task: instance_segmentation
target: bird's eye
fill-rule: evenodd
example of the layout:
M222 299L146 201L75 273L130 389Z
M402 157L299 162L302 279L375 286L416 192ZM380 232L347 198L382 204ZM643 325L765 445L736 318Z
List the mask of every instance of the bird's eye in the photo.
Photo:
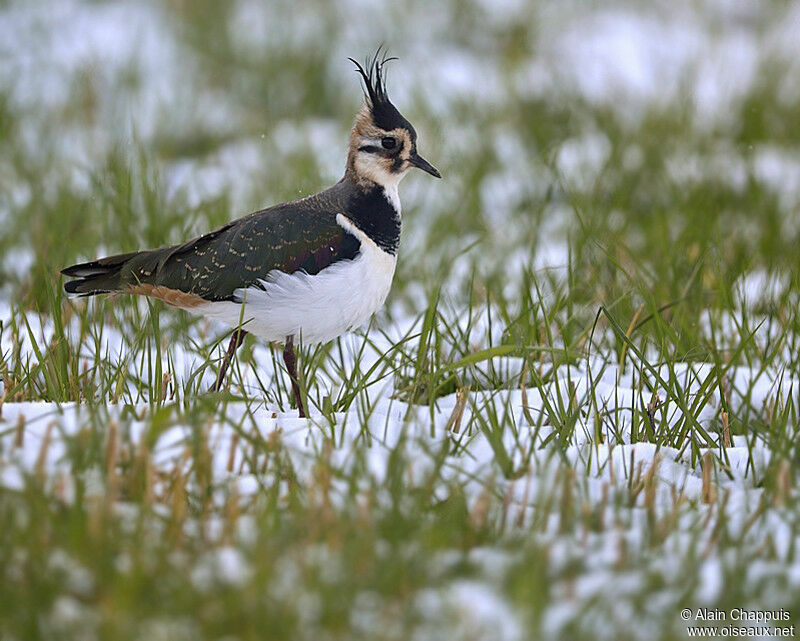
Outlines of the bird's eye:
M396 145L396 139L393 137L382 137L381 143L384 149L393 149Z

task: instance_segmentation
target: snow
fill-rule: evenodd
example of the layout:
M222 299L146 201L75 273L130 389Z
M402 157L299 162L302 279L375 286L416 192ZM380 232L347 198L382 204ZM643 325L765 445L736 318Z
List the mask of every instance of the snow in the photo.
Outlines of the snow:
M454 620L458 623L455 629L441 630L438 634L431 630L419 630L415 638L424 639L438 639L463 638L468 635L474 638L491 638L500 641L512 641L524 639L523 628L518 616L498 594L483 583L462 580L453 582L445 590L426 590L417 595L415 604L427 621L442 619L448 622Z
M686 449L644 442L630 443L633 416L642 413L653 397L635 382L642 377L659 389L659 379L680 390L690 405L703 388L703 401L693 419L709 433L708 451L723 462L730 477L717 473L714 482L733 493L729 505L745 511L751 508L762 477L771 462L771 451L763 441L734 435L731 445L723 448L716 424L721 407L719 385L705 389L704 381L715 372L711 364L680 363L621 374L609 354L581 366L561 367L558 377L538 388L470 392L459 429L470 436L444 463L447 476L465 487L472 502L478 499L487 478L500 487L508 484L515 510L534 504L539 489L548 487L555 468L552 446L540 449L554 432L542 419L572 393L580 414L564 453L571 466L587 475L587 491L598 500L604 484L625 484L631 478L643 478L651 468L655 473L655 505L667 509L676 493L700 501L704 489L699 461ZM345 469L354 464L352 452L360 451L371 476L379 481L385 477L390 453L403 447L415 478L431 465L430 452L436 452L444 441L460 437L445 430L458 401L455 394L439 398L433 411L392 399L395 384L390 376L365 392L367 416L358 403L348 412L335 415L334 422L318 414L306 421L261 401L251 365L242 368L250 402L232 402L221 408L227 421L214 424L207 434L215 478L235 481L242 495L256 494L267 480L253 475L244 465L250 444L237 436L241 429L262 439L276 439L282 444L300 480L310 482L314 464L332 434L337 448L328 453L330 464ZM44 469L53 480L68 469L67 445L92 419L92 409L76 403L4 403L2 410L2 423L15 428L0 433L0 481L5 487L21 488L25 477ZM734 412L747 405L759 411L778 398L795 398L800 390L799 379L775 368L751 369L739 366L728 369L728 407ZM478 425L475 411L506 416L512 425L502 438L513 466L527 471L513 483L505 480L497 468L492 444ZM176 425L159 436L153 451L153 463L167 470L178 464L194 434L192 426ZM128 407L109 405L107 421L117 423L121 435L133 446L144 437L151 406L143 403ZM365 351L356 335L342 342L350 358L361 352L363 372L392 344L392 335L379 338ZM660 430L687 420L679 404L663 395L655 416ZM521 371L519 358L497 357L479 364L477 371L493 371L508 381ZM174 346L173 360L177 363L177 384L197 368L200 357ZM478 349L497 340L496 329L477 321L471 326L470 343ZM284 374L274 370L270 352L259 346L254 352L258 374L266 381ZM107 329L102 352L126 354L125 339ZM87 493L103 494L103 478L89 475L85 479ZM37 317L30 317L34 333L47 338L53 332L47 321L37 328ZM337 381L322 373L318 385L334 390ZM600 417L603 442L595 442L595 416ZM413 330L414 320L406 327L396 327L401 336ZM10 337L5 333L0 349L8 353ZM69 499L70 486L60 483L61 493ZM213 374L207 371L205 385L210 384Z
M254 497L281 480L258 466L259 451L242 434L279 446L298 483L312 486L320 460L347 478L353 469L364 490L386 482L390 457L401 454L410 480L426 478L435 465L435 454L448 445L440 473L446 484L461 486L470 509L477 512L488 485L507 498L507 522L525 524L536 506L552 500L553 492L564 484L564 468L571 470L573 487L613 527L562 541L562 525L556 514L540 529L541 545L548 545L550 570L556 574L579 562L585 567L574 582L553 587L559 598L543 613L542 630L557 637L572 621L581 604L592 603L599 608L608 596L602 586L615 582L613 618L597 622L598 638L613 638L613 631L626 625L626 600L647 589L639 572L622 576L614 569L622 550L646 549L645 534L650 510L656 519L677 513L682 522L667 538L663 548L683 557L691 545L711 538L718 519L704 517L705 511L724 511L728 537L743 537L749 550L770 543L786 576L800 576L800 565L791 550L798 544L793 516L777 509L753 521L762 504L762 483L771 463L771 449L761 438L734 435L730 447L723 447L716 423L721 406L718 385L702 392L706 397L695 417L713 440L694 457L687 448L631 441L632 418L652 400L637 382L645 377L658 389L656 375L693 400L715 370L710 364L680 362L650 370L630 365L622 373L611 354L597 349L590 361L559 369L552 381L535 388L470 392L457 434L446 429L459 397L455 394L439 398L433 411L396 400L391 377L372 387L351 410L328 418L316 413L307 421L261 400L250 364L242 368L249 401L228 402L218 409L219 420L205 426L202 436L209 450L215 500L222 504L233 487L241 497ZM68 445L95 421L93 408L77 403L4 403L0 433L0 484L21 489L30 475L44 477L51 491L64 502L73 500ZM492 577L505 577L519 560L514 552L477 549L468 558L480 571L480 580L450 583L420 593L415 602L421 613L434 610L449 612L471 630L498 630L498 638L519 639L524 626L516 609L499 597ZM797 397L798 379L775 368L730 367L727 404L734 411L748 404L756 412L777 398ZM247 559L233 546L213 550L190 570L193 584L200 591L219 585L244 586L251 576ZM191 460L185 456L199 435L194 427L179 422L157 436L150 457L158 473L180 471L191 479ZM131 406L108 405L105 421L116 424L121 446L137 452L155 408L140 402ZM561 453L550 438L555 430L543 421L549 410L573 392L579 420ZM506 417L509 426L501 437L516 477L508 480L498 465L496 451L477 419L490 411ZM698 568L697 598L712 603L721 590L720 577L726 559L713 553ZM363 371L399 336L411 332L416 322L409 318L361 353ZM473 323L462 326L475 350L497 341L496 328L482 321L489 316L479 310ZM680 407L662 395L657 424L675 427L684 417ZM173 345L179 381L197 368L199 356ZM267 382L283 374L273 370L269 351L258 345L253 353L260 376ZM84 474L85 495L103 496L106 486L100 469L90 469ZM520 373L519 358L498 356L477 369ZM701 462L706 451L714 457L711 479L718 500L703 508L708 499ZM107 328L101 350L124 355L127 351L124 338ZM313 561L333 574L340 572L331 553L320 547ZM627 513L614 509L615 496L625 496L637 485L642 485ZM329 499L336 502L353 491L334 475ZM355 334L341 342L348 360L361 351L361 338ZM647 561L651 570L667 578L676 571L655 558ZM303 617L314 618L316 596L301 596ZM30 315L35 335L51 336L48 322ZM255 527L244 517L239 524L241 540L253 540ZM357 629L367 629L375 622L367 613L352 622ZM223 527L212 519L203 526L212 540ZM68 569L77 585L87 580L80 568ZM765 567L762 575L753 571L752 582L773 576L774 570ZM662 593L662 608L675 607L675 596ZM595 417L600 411L602 443L595 438ZM333 388L337 381L322 373L318 384ZM641 636L653 633L645 621L635 624ZM158 496L167 489L157 480L153 492ZM69 618L67 603L54 616ZM1 349L7 352L9 336L5 333ZM440 633L431 621L430 639ZM370 603L370 594L362 594L359 602ZM443 574L450 562L442 556ZM71 568L63 558L58 566ZM381 493L376 500L391 500Z
M300 480L310 481L315 458L326 449L327 434L335 434L337 446L329 455L331 464L344 469L353 464L351 453L357 450L365 452L367 469L376 480L385 478L389 455L403 443L415 476L423 473L431 462L429 452L438 450L442 440L458 438L445 430L456 403L456 395L441 398L433 412L392 399L390 384L382 397L375 393L365 426L370 437L366 448L363 439L364 417L358 408L337 416L334 425L320 414L307 421L257 401L228 403L224 409L227 422L213 425L207 436L213 456L215 478L236 478L241 474L240 492L245 495L260 491L259 481L241 469L250 443L237 437L232 425L265 439L277 438L285 449ZM655 464L658 487L656 502L670 502L673 491L694 499L701 499L702 485L700 465L683 449L646 443L618 443L619 436L630 439L631 413L645 402L637 391L599 381L590 395L586 372L577 372L542 387L525 389L528 416L544 416L547 402L555 405L559 395L565 396L571 382L582 415L565 452L571 466L592 478L616 484L644 474ZM521 390L470 393L460 426L471 434L460 452L446 461L447 474L463 485L476 501L487 476L500 486L507 484L494 465L495 454L486 434L476 427L473 407L483 412L487 408L511 419L513 429L505 432L503 442L515 466L529 466L526 475L512 484L514 501L533 500L551 464L553 453L537 451L553 431L547 426L526 424ZM92 410L78 404L34 403L6 403L3 407L3 423L22 429L6 430L0 438L0 451L3 463L0 478L7 487L20 487L24 476L44 467L53 474L67 464L66 445L91 419ZM754 491L770 462L770 450L761 442L750 443L739 438L721 452L718 434L712 427L718 403L710 403L696 417L714 439L709 451L722 457L732 477L715 479L719 486L737 492ZM735 389L749 389L750 403L762 405L774 397L795 394L800 385L792 377L772 378L768 372L754 373L738 367L733 378ZM191 426L175 426L160 435L153 451L153 463L168 470L177 464L194 435ZM133 407L136 419L125 418L124 406L108 406L108 416L132 444L143 438L150 407L143 403ZM677 364L673 372L690 397L705 379L702 365ZM614 427L603 431L609 443L595 443L592 428L596 406ZM679 407L666 400L659 410L671 427L684 419ZM88 493L103 493L102 479L85 478ZM731 406L744 402L744 395L730 397ZM616 379L617 371L606 368L605 379ZM537 449L534 459L527 454Z
M224 546L212 550L207 553L206 557L193 567L191 573L191 580L195 587L201 591L210 592L219 585L235 587L243 585L250 579L252 572L250 567L243 555L238 549L230 546Z

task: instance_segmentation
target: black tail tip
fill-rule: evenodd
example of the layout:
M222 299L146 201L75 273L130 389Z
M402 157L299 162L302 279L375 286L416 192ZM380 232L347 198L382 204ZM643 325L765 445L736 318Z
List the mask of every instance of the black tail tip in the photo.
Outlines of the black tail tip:
M64 283L63 288L66 294L81 297L92 296L102 294L107 294L112 292L112 290L104 287L99 283L92 284L91 279L77 279Z
M78 287L82 281L78 280L75 280L64 283L63 288L65 293L73 295L75 294L79 294ZM65 270L61 270L61 274L65 274Z

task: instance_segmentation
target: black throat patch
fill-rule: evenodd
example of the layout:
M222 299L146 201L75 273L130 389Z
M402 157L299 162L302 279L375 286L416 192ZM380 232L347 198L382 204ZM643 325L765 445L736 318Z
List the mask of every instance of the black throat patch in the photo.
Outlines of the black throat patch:
M401 227L400 215L394 208L387 198L382 187L375 185L366 190L357 189L350 195L347 205L347 215L356 227L362 231L377 244L380 249L392 255L396 255L399 246Z

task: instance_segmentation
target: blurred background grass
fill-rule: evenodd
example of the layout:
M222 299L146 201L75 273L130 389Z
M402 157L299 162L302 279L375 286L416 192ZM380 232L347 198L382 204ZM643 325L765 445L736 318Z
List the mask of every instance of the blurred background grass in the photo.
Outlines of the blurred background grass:
M791 34L798 17L788 4L656 3L643 10L632 4L540 3L344 3L322 8L315 3L199 2L9 4L3 14L0 180L2 286L14 299L44 305L43 283L62 265L103 252L125 251L173 242L259 207L312 193L338 179L342 171L348 127L362 96L347 56L363 57L382 42L400 59L389 72L392 97L420 131L420 147L447 175L442 185L414 175L403 186L406 232L395 297L415 306L408 284L438 282L461 256L452 284L456 290L474 264L483 279L515 280L524 264L565 263L569 240L580 302L614 301L643 286L662 304L681 299L694 309L717 305L741 273L756 268L796 273L798 236L798 69Z

